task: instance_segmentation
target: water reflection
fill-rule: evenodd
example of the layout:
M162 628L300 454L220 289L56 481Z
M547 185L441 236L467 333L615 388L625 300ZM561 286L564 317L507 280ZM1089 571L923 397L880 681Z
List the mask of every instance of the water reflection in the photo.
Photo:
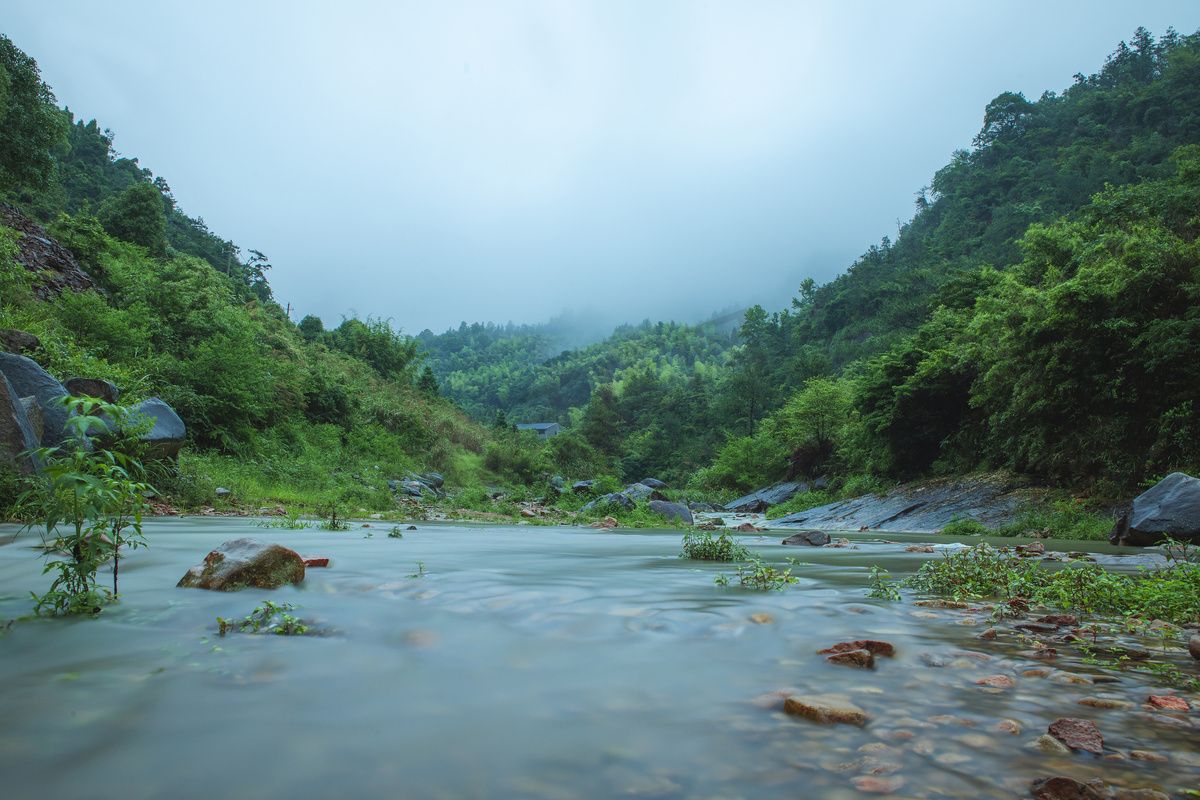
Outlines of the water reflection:
M0 766L7 785L30 797L454 797L855 797L884 788L902 797L1013 797L1042 775L1065 774L1179 791L1198 781L1193 728L1161 721L1169 715L1077 705L1081 698L1110 694L1142 700L1151 686L1140 673L1115 673L1121 684L1093 683L1103 671L1074 660L1041 673L1020 640L976 640L987 616L864 598L867 568L874 563L901 577L931 556L904 552L904 545L929 536L855 535L856 548L782 548L777 538L743 537L770 562L798 556L802 584L785 592L760 593L712 585L723 566L680 560L678 532L599 532L576 529L425 525L394 540L371 528L344 532L262 530L222 519L156 519L147 528L150 547L131 554L121 567L123 601L94 620L22 620L0 643L4 714L0 716ZM329 569L312 569L299 587L225 594L173 588L179 577L221 541L251 534L331 558ZM327 637L216 636L216 616L241 618L266 598L299 605L299 616L335 634ZM0 622L29 613L28 592L46 584L29 534L0 549ZM1104 761L1086 754L1050 755L1026 746L1060 715L1093 719L1121 761ZM782 693L820 693L843 692L873 718L865 728L821 727L782 714ZM816 649L853 637L887 639L899 652L870 672L827 665ZM1014 688L992 692L977 681L995 673L1013 676ZM1139 749L1168 758L1167 763L1131 756Z

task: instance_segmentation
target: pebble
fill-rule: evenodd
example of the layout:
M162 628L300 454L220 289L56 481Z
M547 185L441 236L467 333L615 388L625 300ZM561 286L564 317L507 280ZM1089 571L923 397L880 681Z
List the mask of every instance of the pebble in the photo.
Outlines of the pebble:
M1098 696L1082 697L1078 702L1079 705L1087 706L1100 709L1128 710L1134 708L1135 704L1129 701L1112 697Z
M750 618L754 623L762 625L772 624L774 621L773 617L767 613L758 613L750 615Z
M1082 750L1099 755L1103 752L1103 740L1095 725L1089 720L1077 718L1061 718L1050 724L1048 733L1073 750Z
M992 729L998 732L1002 732L1016 735L1020 733L1022 728L1019 722L1009 719L1005 719L998 722Z
M1025 746L1030 748L1039 750L1045 753L1053 755L1065 755L1071 752L1069 748L1053 737L1048 734L1043 734Z
M1189 704L1182 698L1176 696L1168 695L1158 696L1150 695L1147 702L1152 706L1166 710L1173 710L1186 711L1190 710Z
M1002 675L993 675L976 681L977 685L982 685L1003 688L1013 687L1015 685L1009 677Z
M1056 682L1066 684L1092 684L1092 679L1088 676L1079 675L1062 671L1058 671L1050 674L1049 679Z
M868 718L865 712L843 696L835 695L792 695L785 700L784 707L785 712L817 723L829 725L846 724L861 727L866 724Z
M1130 758L1138 760L1156 762L1166 762L1169 760L1167 756L1151 751L1141 750L1134 750L1130 752Z
M851 779L851 783L860 791L889 794L903 787L905 779L900 776L881 777L867 776L858 776Z

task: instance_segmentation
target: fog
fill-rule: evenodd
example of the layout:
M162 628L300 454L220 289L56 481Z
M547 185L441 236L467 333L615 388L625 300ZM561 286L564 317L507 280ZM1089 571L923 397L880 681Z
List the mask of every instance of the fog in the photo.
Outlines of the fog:
M116 132L116 149L166 179L185 214L202 217L216 234L269 255L274 293L296 318L313 313L332 326L349 314L387 318L410 334L479 321L536 323L571 309L590 326L663 319L692 321L753 303L784 309L806 276L825 283L912 215L915 192L979 131L985 104L1002 91L1022 91L1030 99L1071 86L1073 73L1092 73L1137 26L1190 33L1200 27L1200 5L1188 2L833 3L795 2L340 2L0 2L0 30L36 60L61 105Z

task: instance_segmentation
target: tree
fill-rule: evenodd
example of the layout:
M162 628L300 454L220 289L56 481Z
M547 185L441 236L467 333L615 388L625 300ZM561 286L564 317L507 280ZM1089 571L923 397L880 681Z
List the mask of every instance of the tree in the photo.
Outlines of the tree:
M63 112L58 109L52 91L41 79L36 61L17 48L6 36L0 33L0 190L22 183L40 190L48 185L53 175L55 160L51 150L57 145L65 142L69 125Z
M119 195L104 202L98 214L98 219L106 231L115 238L145 247L154 257L166 256L165 221L163 195L152 183L137 183Z
M440 387L431 367L426 365L416 384L417 390L428 397L432 398L440 396Z

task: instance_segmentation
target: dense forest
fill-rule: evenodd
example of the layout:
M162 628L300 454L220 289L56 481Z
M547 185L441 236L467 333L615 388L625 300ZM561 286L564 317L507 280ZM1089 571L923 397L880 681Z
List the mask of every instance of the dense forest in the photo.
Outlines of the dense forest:
M788 309L773 313L751 307L734 337L721 337L702 327L644 325L620 331L607 341L531 365L533 339L496 337L476 328L422 338L432 353L431 365L452 398L481 418L499 408L517 422L554 419L576 430L632 473L646 469L684 479L719 451L715 465L694 476L697 484L749 488L792 474L866 473L893 478L1003 467L1078 486L1103 481L1124 492L1151 475L1198 464L1199 413L1185 393L1200 359L1196 327L1195 145L1200 143L1200 35L1181 36L1170 30L1159 39L1140 28L1091 75L1078 74L1062 95L1049 90L1035 101L1007 91L989 103L971 149L958 151L917 194L915 214L893 241L885 237L828 285L805 280Z
M1120 496L1167 470L1200 468L1200 413L1193 396L1199 378L1200 34L1154 36L1140 28L1096 72L1035 100L1006 91L986 106L980 133L918 192L914 217L825 286L805 279L785 310L746 309L731 327L723 317L695 325L645 321L590 344L570 336L567 325L463 325L440 334L405 335L383 320L349 318L329 331L316 316L294 323L270 292L268 256L221 238L177 207L166 181L114 150L114 133L57 106L33 59L0 36L0 194L41 222L93 278L98 291L64 294L51 304L34 299L31 276L10 261L15 238L2 238L0 327L26 329L42 339L41 361L55 374L112 379L130 398L161 395L186 419L193 448L179 475L185 490L203 474L238 472L314 491L333 488L362 505L384 503L383 480L406 470L438 469L458 483L540 480L544 471L638 479L650 474L699 490L747 490L790 475L903 479L984 469L1013 469L1062 485ZM567 431L544 446L512 431L512 423L560 422Z

